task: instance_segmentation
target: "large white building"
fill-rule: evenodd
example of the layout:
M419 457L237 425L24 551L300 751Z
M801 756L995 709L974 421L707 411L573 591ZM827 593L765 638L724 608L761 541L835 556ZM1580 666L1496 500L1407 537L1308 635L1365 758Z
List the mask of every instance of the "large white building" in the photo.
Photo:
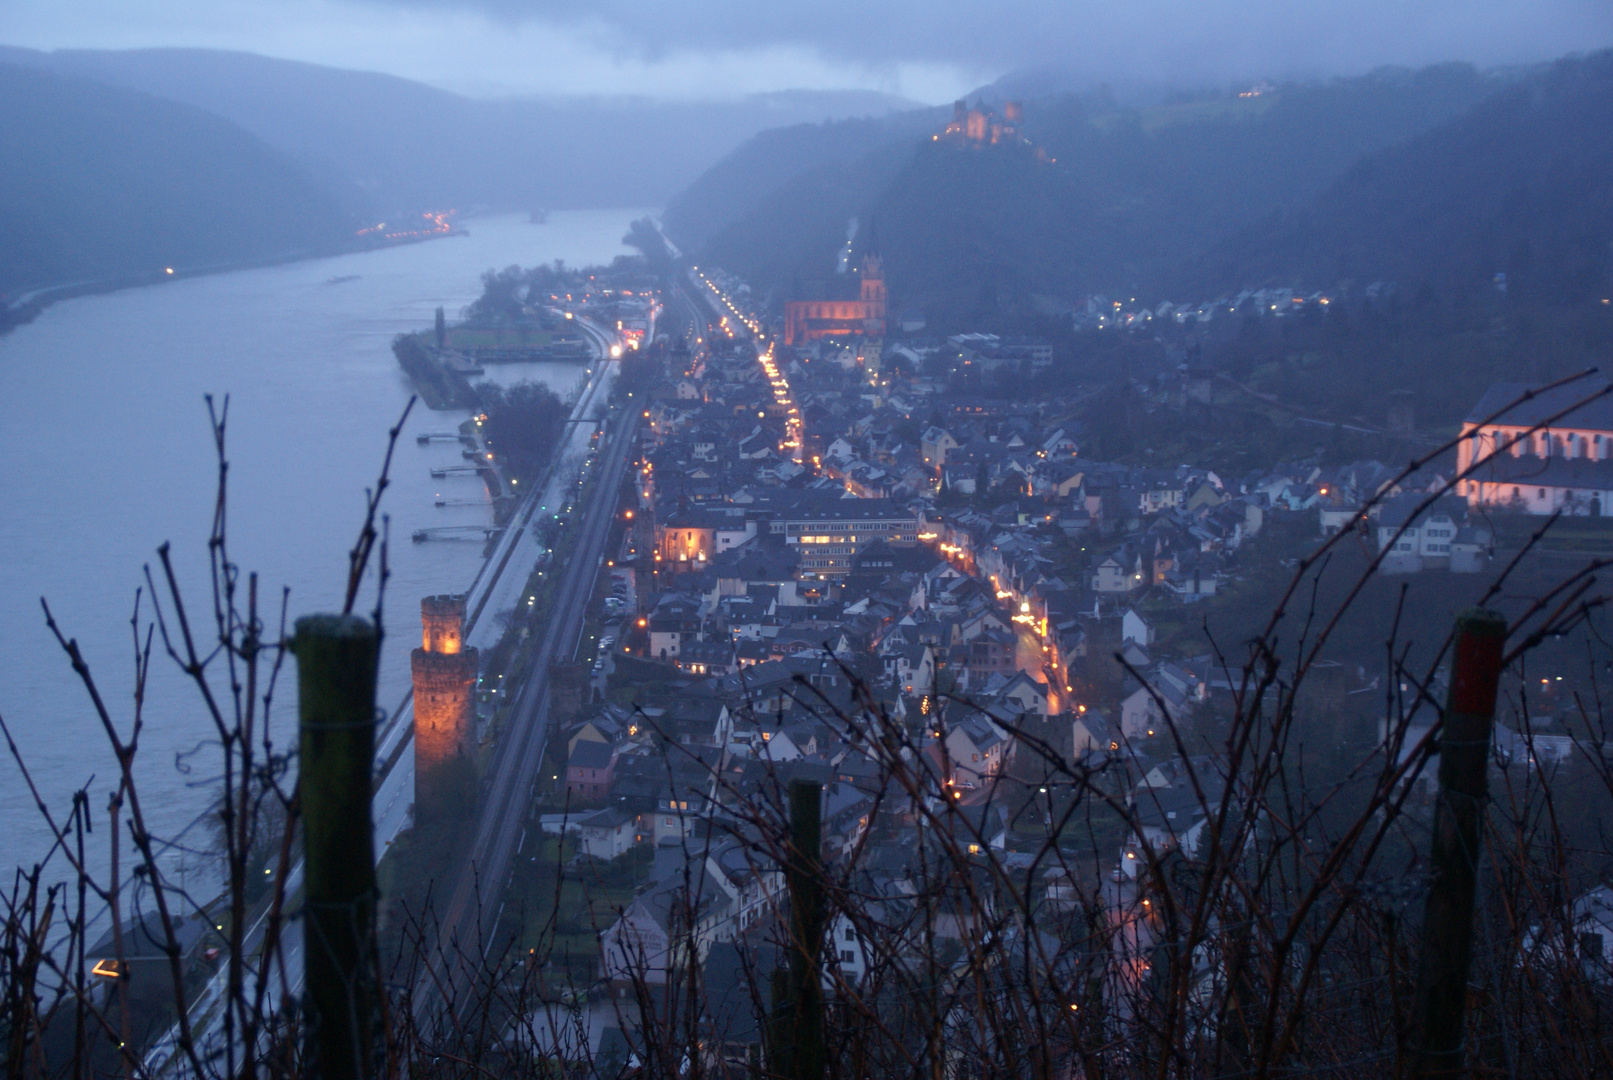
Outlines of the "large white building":
M1613 516L1613 395L1591 398L1609 384L1580 379L1519 403L1520 398L1535 387L1521 383L1494 383L1465 420L1458 450L1459 492L1473 506L1499 506L1542 515L1560 511L1581 516Z

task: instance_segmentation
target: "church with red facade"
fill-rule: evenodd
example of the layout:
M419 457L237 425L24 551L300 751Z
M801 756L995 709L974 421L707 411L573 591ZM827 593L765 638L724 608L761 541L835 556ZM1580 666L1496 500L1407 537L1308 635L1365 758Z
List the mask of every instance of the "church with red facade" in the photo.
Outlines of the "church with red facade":
M871 253L865 256L861 266L862 278L859 298L855 300L800 300L786 302L784 345L794 345L810 342L824 337L855 336L883 339L886 319L886 294L880 257Z

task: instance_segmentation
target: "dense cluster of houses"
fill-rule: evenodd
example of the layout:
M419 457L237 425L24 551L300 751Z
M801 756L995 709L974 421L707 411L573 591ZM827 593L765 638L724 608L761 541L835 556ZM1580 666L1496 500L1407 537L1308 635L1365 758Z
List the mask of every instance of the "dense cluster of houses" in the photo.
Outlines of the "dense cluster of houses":
M732 953L776 919L784 878L767 858L766 793L800 776L822 783L827 853L857 851L866 894L897 911L914 893L915 860L927 843L1012 856L1047 839L1036 797L1052 767L1110 765L1120 797L1141 809L1112 858L1111 886L1126 888L1141 847L1192 849L1221 793L1185 782L1193 767L1175 756L1165 730L1213 708L1227 678L1207 656L1172 655L1155 640L1160 613L1213 596L1238 575L1240 553L1276 515L1304 515L1325 534L1350 528L1382 552L1384 572L1482 569L1493 541L1461 497L1432 498L1449 478L1424 472L1406 478L1379 462L1285 465L1235 479L1199 467L1139 468L1083 457L1081 425L1055 402L1005 402L953 396L939 380L876 373L841 343L824 339L780 354L734 340L651 354L665 368L641 401L644 439L636 468L634 526L618 558L635 573L634 608L606 627L591 678L592 700L567 735L565 785L573 806L544 827L573 834L582 854L610 859L641 843L655 848L646 886L602 937L601 977L612 985L665 981L689 954L719 970L736 970ZM869 748L870 724L898 732L907 767L934 781L927 795L893 790L892 763ZM913 841L924 797L954 808L962 832ZM836 960L850 978L866 963L865 944L849 925ZM1047 878L1027 885L1051 902L1068 883ZM1004 343L963 341L980 358ZM972 924L961 910L952 930L967 935Z

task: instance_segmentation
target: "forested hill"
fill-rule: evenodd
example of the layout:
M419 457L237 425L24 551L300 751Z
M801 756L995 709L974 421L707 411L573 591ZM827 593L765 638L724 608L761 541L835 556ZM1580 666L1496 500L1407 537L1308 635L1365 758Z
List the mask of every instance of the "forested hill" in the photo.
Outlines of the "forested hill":
M1340 282L1393 281L1406 296L1455 298L1496 287L1499 272L1513 297L1565 304L1604 297L1613 275L1613 51L1584 58L1565 60L1413 140L1365 157L1307 206L1275 214L1241 231L1185 266L1174 288L1189 294L1220 290L1235 281L1274 282L1326 289Z
M755 132L826 118L883 114L912 104L889 94L861 91L783 91L719 101L662 101L625 97L475 99L402 78L235 52L187 48L38 51L0 48L0 59L94 80L196 106L225 117L292 156L377 220L402 213L479 208L514 210L658 206Z
M226 120L191 107L81 79L0 63L0 225L0 296L14 297L33 288L79 282L142 278L170 267L185 270L336 249L350 241L355 227L328 191L288 157Z
M1251 227L1309 220L1300 212L1338 195L1336 185L1368 158L1437 138L1479 106L1504 110L1508 95L1530 97L1549 71L1486 75L1466 65L1444 65L1417 71L1394 70L1321 84L1288 86L1247 98L1231 95L1145 109L1093 111L1072 95L1026 102L1024 131L1056 164L1025 151L962 149L901 130L887 119L883 142L862 131L837 154L816 148L825 130L775 133L769 154L740 150L675 200L666 215L675 240L702 239L696 253L767 285L826 276L850 216L876 220L894 305L962 313L1040 294L1069 301L1087 293L1163 295L1184 287L1235 291L1256 275L1303 274L1310 268L1275 258L1242 263L1240 253L1259 246ZM712 192L742 187L746 178L758 194L719 222L684 209L718 205ZM1539 134L1547 142L1560 137L1555 127ZM1569 62L1567 68L1596 66L1594 60Z
M899 166L915 143L945 119L945 110L926 109L887 116L795 125L762 131L717 162L667 204L663 217L665 226L682 245L697 249L726 227L765 206L778 203L782 194L792 193L785 202L812 213L822 212L809 191L793 193L797 182L831 187L837 180L865 198L876 190L868 185L890 179L883 172L865 164L869 174L858 182L852 166L871 155ZM777 206L764 214L788 214L789 206Z

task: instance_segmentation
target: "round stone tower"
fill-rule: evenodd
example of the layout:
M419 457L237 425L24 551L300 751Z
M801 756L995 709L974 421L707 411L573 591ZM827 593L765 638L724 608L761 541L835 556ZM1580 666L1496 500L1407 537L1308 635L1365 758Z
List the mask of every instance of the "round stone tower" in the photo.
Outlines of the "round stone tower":
M479 668L478 650L463 648L464 596L440 595L422 598L423 646L412 651L416 816L431 812L450 795L446 788L453 773L469 761L475 738L474 690Z

